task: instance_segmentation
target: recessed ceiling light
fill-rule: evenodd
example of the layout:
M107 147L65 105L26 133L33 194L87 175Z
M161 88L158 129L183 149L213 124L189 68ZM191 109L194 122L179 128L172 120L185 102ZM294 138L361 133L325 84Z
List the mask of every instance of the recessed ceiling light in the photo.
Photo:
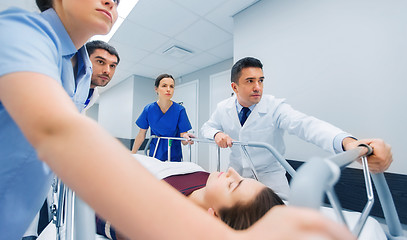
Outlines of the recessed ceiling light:
M184 48L174 45L164 51L163 52L164 55L166 55L177 58L184 58L184 57L192 55L193 52Z

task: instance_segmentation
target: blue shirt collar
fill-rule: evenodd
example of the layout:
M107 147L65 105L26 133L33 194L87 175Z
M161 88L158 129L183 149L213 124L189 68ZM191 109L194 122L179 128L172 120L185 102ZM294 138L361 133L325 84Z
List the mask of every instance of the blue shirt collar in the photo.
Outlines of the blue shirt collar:
M41 13L42 17L49 23L54 30L55 32L58 36L61 43L64 48L62 48L62 55L64 56L68 56L72 57L77 51L77 50L71 39L64 26L59 17L53 8L51 8Z
M236 97L236 107L237 113L241 113L239 112L241 111L243 107L238 101ZM251 113L257 104L254 104L248 107L250 109Z

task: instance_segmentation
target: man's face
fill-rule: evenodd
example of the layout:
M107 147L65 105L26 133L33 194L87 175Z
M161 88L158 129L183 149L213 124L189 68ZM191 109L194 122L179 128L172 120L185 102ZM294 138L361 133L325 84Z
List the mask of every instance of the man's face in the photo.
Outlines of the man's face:
M249 67L241 69L241 75L238 80L238 84L232 82L231 86L237 97L238 102L244 107L249 107L260 102L262 96L264 76L261 68L253 67Z
M90 61L91 59L93 71L91 79L91 86L89 87L93 88L97 86L103 87L107 85L110 81L114 74L118 63L118 60L116 56L111 54L107 51L103 49L96 49L90 56Z

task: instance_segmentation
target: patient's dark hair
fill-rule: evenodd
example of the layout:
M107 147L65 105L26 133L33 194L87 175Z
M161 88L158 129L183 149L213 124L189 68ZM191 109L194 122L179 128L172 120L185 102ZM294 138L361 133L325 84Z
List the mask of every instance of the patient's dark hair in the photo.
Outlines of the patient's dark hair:
M175 82L175 81L172 75L166 74L162 74L158 76L155 81L155 87L156 87L158 88L162 79L165 78L170 78L174 80L174 84Z
M233 66L231 70L231 82L233 82L237 84L239 84L238 80L240 79L242 69L245 68L252 67L259 68L263 69L263 66L260 60L257 59L252 57L245 57L236 62Z
M53 7L53 0L36 0L36 3L41 12L42 12L48 9Z
M254 200L248 203L239 203L234 205L233 207L220 209L218 214L222 221L223 221L231 227L237 230L243 230L248 228L267 213L271 208L277 205L284 205L284 203L280 197L271 189L266 186L256 197Z

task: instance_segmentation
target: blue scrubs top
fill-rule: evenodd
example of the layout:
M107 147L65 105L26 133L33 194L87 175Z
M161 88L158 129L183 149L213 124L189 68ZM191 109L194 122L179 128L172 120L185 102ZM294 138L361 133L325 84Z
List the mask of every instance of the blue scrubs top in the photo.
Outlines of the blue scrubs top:
M170 137L180 137L180 133L189 131L192 128L188 118L184 107L174 102L164 115L157 103L155 102L146 106L136 122L137 126L143 129L151 128L151 135ZM156 151L155 158L165 161L168 159L168 140L164 139L161 139ZM175 161L179 162L182 158L181 141L173 139L171 149L171 161ZM150 145L150 151L149 155L153 156L157 143L157 139L153 139Z
M79 110L83 108L89 92L91 72L91 63L85 48L77 50L56 13L52 8L42 13L32 13L16 8L11 8L0 13L0 44L1 48L0 61L0 76L16 72L35 72L49 76L62 85ZM46 164L40 161L35 150L27 140L0 101L0 227L1 239L20 239L42 205L51 186L53 174ZM78 71L75 80L71 59L77 53ZM38 105L39 111L42 107ZM32 80L28 78L26 82Z

